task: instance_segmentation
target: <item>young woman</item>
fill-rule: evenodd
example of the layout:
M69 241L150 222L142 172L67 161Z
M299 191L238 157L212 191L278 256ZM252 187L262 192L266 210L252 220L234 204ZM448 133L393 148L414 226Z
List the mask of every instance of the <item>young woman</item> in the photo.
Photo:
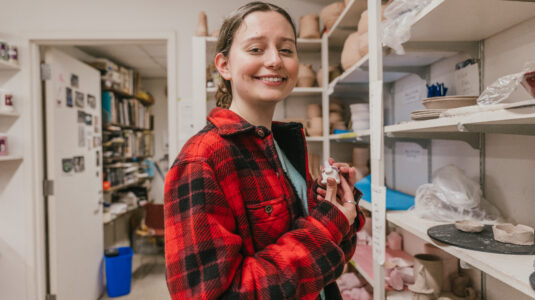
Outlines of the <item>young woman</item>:
M290 16L282 9L269 3L253 2L241 7L225 20L220 32L215 63L223 81L217 94L219 108L210 111L207 126L187 142L167 175L165 187L165 239L168 286L173 299L340 299L340 293L334 281L342 272L345 263L352 257L356 244L356 231L362 227L364 220L356 205L359 198L353 186L355 182L355 170L346 164L330 162L341 169L341 179L335 199L326 199L326 191L311 179L308 169L305 138L301 124L272 122L275 105L289 95L295 85L298 71L298 59L296 51L296 31ZM332 179L329 185L337 185Z

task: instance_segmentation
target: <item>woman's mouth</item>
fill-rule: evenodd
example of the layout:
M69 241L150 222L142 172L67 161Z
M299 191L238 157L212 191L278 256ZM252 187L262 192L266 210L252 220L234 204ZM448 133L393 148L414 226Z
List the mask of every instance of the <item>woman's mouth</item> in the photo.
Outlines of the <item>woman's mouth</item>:
M280 85L288 79L286 77L274 76L263 76L261 77L253 77L256 79L261 81L265 84L269 86L278 86Z

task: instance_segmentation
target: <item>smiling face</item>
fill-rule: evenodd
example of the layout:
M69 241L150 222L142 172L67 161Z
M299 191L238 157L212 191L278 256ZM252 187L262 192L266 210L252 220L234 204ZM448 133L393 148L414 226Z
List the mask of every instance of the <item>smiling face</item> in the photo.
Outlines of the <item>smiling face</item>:
M292 27L285 17L274 11L258 11L247 15L238 29L234 36L228 57L224 57L220 52L216 57L216 65L223 78L231 81L233 101L244 101L254 105L274 105L290 94L296 83L298 71L298 60L296 50L294 33Z

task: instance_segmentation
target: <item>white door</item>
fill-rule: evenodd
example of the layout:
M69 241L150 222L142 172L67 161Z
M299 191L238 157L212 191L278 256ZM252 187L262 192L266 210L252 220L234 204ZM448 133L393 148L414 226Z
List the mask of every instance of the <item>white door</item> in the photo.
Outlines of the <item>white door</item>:
M44 54L49 76L45 81L46 135L46 171L48 180L53 180L53 195L48 197L49 271L50 293L56 296L56 300L94 300L98 298L102 290L103 246L102 191L101 163L102 159L101 146L101 104L100 73L91 67L55 49L46 49Z

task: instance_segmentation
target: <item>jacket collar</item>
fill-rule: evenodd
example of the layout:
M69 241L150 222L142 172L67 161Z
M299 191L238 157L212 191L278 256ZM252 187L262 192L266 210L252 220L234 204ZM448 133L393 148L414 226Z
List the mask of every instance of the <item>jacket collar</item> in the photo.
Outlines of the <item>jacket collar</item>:
M217 107L212 109L207 118L216 128L218 133L222 136L228 136L243 133L254 130L256 127L248 122L244 119L232 111L227 109ZM279 132L287 130L296 130L300 131L302 125L298 123L287 123L274 121L272 124L272 128L274 132ZM268 131L265 127L261 126L257 126L261 127L267 131Z

